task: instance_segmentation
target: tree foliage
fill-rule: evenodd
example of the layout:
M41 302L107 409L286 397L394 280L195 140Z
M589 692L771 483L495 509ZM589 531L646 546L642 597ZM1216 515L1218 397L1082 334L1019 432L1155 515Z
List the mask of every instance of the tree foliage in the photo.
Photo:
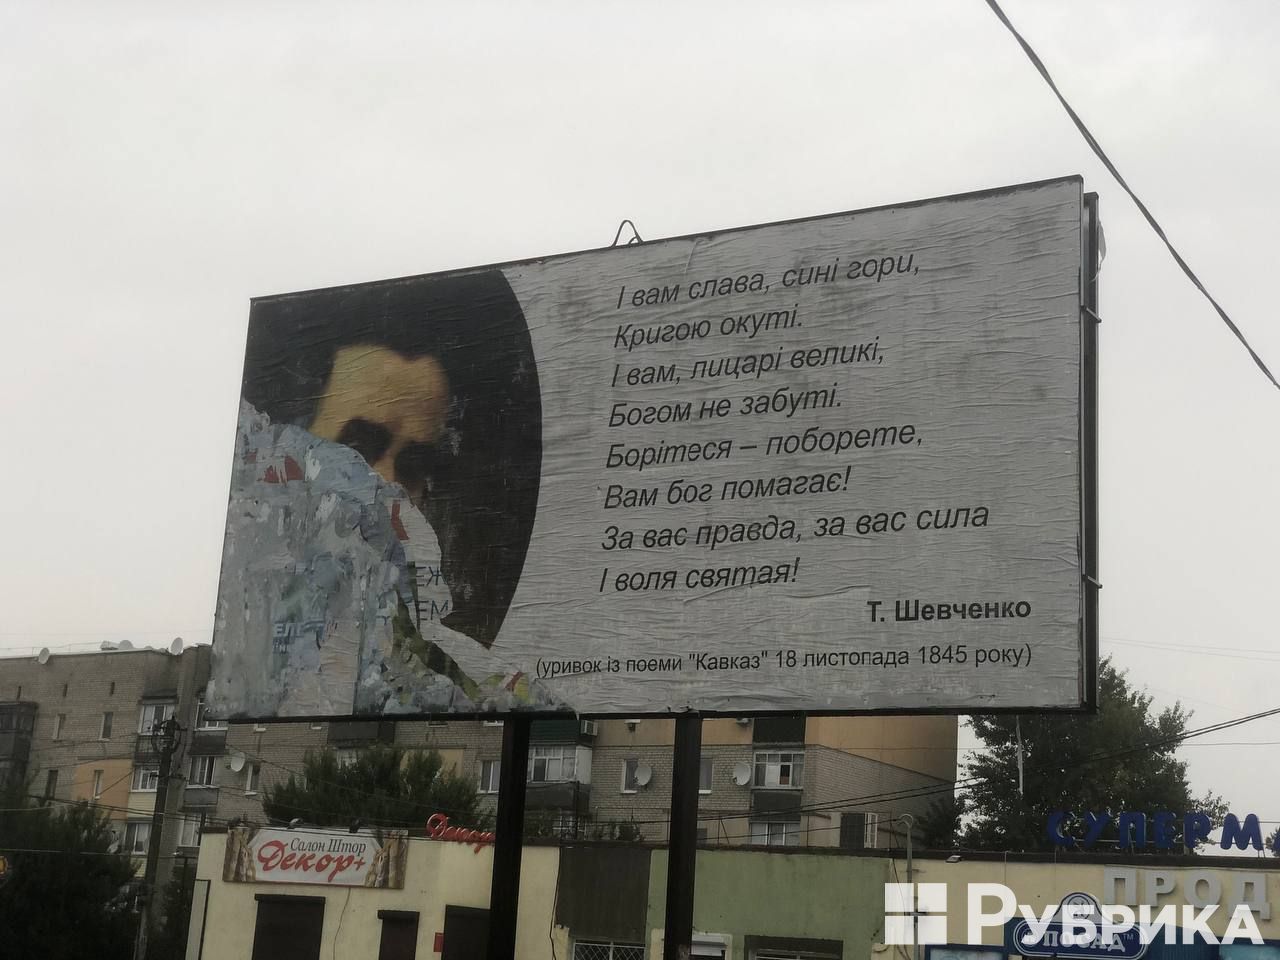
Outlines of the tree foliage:
M933 802L925 814L919 817L915 825L921 838L922 847L927 850L941 850L957 848L961 844L962 836L961 823L968 807L962 794L951 794Z
M1273 856L1280 857L1280 827L1277 827L1270 835L1265 844L1267 849Z
M1045 831L1048 818L1053 811L1144 812L1149 818L1159 811L1202 811L1219 820L1226 809L1220 798L1210 794L1197 798L1191 794L1185 762L1176 758L1177 740L1185 733L1189 716L1179 704L1153 714L1150 697L1130 685L1125 675L1105 659L1099 666L1099 712L1093 716L1062 714L1022 715L1020 721L1023 755L1024 795L1018 793L1017 717L1008 715L971 717L972 728L986 749L966 765L966 776L979 778L968 788L966 802L971 815L963 835L963 846L972 849L1035 851L1054 848Z
M374 745L359 752L352 763L340 763L334 750L327 748L305 754L303 777L290 776L286 782L264 789L264 811L273 822L287 823L297 819L310 825L350 827L358 821L370 827L422 828L433 813L446 813L452 825L477 828L483 826L475 782L443 768L442 759L437 751L407 751L400 746Z
M181 862L175 865L169 881L165 886L155 905L156 922L150 931L146 953L147 960L181 960L185 958L195 880L195 864L183 857Z
M0 850L10 862L9 880L0 886L0 931L4 931L0 954L17 957L41 957L50 960L77 960L90 956L98 960L127 960L132 954L136 922L126 890L135 873L129 856L113 852L117 840L104 813L84 803L72 806L38 805L31 801L23 784L0 792Z

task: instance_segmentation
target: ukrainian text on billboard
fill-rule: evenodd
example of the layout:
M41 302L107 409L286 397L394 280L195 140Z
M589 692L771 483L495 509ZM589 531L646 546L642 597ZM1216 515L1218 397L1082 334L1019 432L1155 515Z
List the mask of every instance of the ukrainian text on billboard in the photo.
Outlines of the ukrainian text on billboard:
M1077 707L1082 702L1081 181L1072 178L960 197L468 270L257 299L251 311L216 623L213 705L225 716L242 718L547 711L629 715L692 709L713 712Z

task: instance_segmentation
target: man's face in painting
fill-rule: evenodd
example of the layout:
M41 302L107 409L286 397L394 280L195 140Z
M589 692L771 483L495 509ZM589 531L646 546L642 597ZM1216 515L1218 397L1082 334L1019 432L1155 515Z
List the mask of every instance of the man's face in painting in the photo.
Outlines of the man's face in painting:
M435 456L434 447L443 434L449 407L449 379L441 362L431 354L409 359L385 347L357 344L340 348L335 355L333 367L310 429L314 435L352 447L386 480L402 485L415 501L424 495L427 474Z

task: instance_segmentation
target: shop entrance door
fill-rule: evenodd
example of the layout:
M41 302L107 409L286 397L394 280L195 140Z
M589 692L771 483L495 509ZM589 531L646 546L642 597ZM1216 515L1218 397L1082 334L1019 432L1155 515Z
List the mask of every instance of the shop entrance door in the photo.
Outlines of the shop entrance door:
M489 923L489 911L484 909L450 906L446 906L444 927L443 948L440 960L476 960L486 955Z

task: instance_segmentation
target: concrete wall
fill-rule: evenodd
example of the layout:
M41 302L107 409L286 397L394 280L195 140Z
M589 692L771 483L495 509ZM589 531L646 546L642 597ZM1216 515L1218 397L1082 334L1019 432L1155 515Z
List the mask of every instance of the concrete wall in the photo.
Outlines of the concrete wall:
M905 845L905 824L894 819L904 814L920 817L934 801L945 796L942 792L935 794L926 792L950 787L951 780L936 779L910 769L894 766L822 745L808 744L805 753L804 801L806 805L833 805L821 815L806 818L805 846L838 846L840 838L840 819L847 812L874 812L880 815L880 837L875 846L881 849ZM917 793L924 795L903 797L902 793ZM839 804L849 801L847 809Z
M958 719L953 716L870 716L866 717L809 717L806 726L806 744L821 745L903 769L917 772L938 780L953 781L955 776Z
M728 937L728 959L747 960L746 937L767 937L777 940L842 941L844 960L861 960L882 935L884 891L889 865L887 859L769 852L761 850L700 850L697 855L694 918L694 932ZM649 923L648 941L649 956L661 958L667 872L667 852L655 849L650 868ZM863 945L861 952L850 951L849 944Z

